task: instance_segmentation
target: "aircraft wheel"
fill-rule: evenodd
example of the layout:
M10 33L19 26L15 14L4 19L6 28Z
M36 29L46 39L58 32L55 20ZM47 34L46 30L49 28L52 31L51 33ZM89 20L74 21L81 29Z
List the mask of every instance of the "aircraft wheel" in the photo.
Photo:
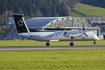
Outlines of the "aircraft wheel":
M50 46L50 43L48 42L47 41L46 46Z
M96 41L94 41L93 44L96 44Z
M70 46L74 46L74 42L73 44L71 41Z

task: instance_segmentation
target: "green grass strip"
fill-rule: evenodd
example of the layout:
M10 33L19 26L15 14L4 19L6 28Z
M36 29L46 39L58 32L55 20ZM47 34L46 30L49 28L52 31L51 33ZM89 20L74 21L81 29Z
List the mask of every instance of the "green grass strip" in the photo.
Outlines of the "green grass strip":
M105 68L105 50L103 49L91 49L85 50L87 49L82 50L78 49L79 50L75 50L71 49L73 50L51 50L29 51L0 51L0 70L104 70Z
M91 5L81 4L81 3L79 3L73 7L74 7L73 10L77 11L77 12L74 12L74 11L69 15L76 16L76 17L79 16L80 18L81 16L86 17L86 16L102 16L102 17L105 17L105 13L104 12L105 12L105 8L97 7L96 6L90 6ZM82 15L81 15L82 14ZM84 16L83 15L84 15Z

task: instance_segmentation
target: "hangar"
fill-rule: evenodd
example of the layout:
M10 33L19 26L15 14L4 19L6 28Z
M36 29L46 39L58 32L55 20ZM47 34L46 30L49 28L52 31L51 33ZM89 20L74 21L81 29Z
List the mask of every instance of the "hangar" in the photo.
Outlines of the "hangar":
M52 31L59 30L78 30L79 28L79 30L83 29L83 25L85 28L85 29L92 30L98 37L100 34L100 28L98 27L92 27L92 25L83 20L79 18L73 17L36 17L38 18L33 18L26 20L26 23L30 29L39 30L39 31L42 30L48 30ZM16 27L14 27L7 36L7 39L12 39L21 38L16 35L17 33Z

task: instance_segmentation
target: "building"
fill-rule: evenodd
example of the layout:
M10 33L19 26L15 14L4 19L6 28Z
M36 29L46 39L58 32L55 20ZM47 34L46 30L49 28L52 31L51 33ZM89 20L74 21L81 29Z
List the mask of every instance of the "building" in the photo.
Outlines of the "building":
M83 20L79 18L73 17L39 17L37 18L33 18L26 20L26 22L28 26L30 29L39 30L48 30L52 31L61 30L78 30L79 28L79 30L83 29L83 25L85 28L85 29L92 30L98 37L100 34L100 28L98 27L92 27L90 24ZM20 37L19 37L15 34L17 34L17 31L15 27L11 30L11 32L7 35L7 39L14 39L18 38L19 39L24 39Z

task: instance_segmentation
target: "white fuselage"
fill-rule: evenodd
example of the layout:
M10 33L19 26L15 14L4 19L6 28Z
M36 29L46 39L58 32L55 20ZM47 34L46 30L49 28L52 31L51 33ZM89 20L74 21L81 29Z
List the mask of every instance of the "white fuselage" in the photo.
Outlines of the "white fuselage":
M74 40L83 40L84 37L84 40L99 40L99 38L97 37L97 35L94 34L92 31L87 31L87 32L85 32L86 35L83 34L83 31L82 32L81 31L67 31L67 33L64 35L64 33L65 31L55 31L55 32L30 32L30 33L18 33L18 35L23 37L30 38L30 39L38 40L38 41L70 41L72 36L74 38ZM86 35L88 35L86 36Z

